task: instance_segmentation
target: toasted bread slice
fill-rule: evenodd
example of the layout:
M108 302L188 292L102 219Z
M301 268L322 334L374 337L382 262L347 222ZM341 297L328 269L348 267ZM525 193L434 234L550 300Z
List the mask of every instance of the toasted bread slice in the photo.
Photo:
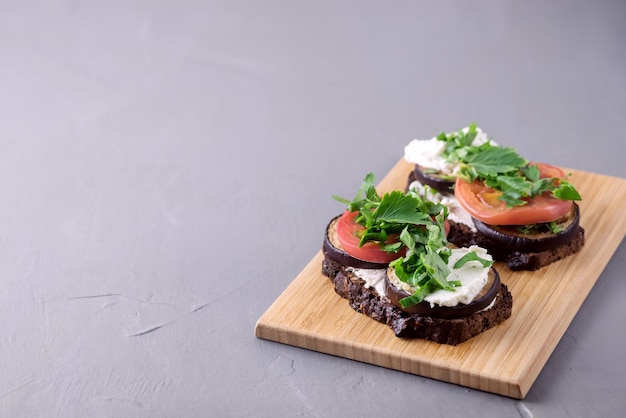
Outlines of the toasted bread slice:
M512 309L512 296L505 284L498 282L498 291L489 307L464 317L445 319L405 312L393 304L384 293L384 287L369 285L355 273L355 269L364 268L363 266L353 266L350 259L342 256L341 250L335 247L332 236L335 218L327 226L324 239L323 251L322 273L330 279L337 294L348 301L349 305L356 311L389 326L398 338L416 338L429 340L440 344L457 345L499 324L510 317ZM383 276L386 270L386 265L365 265L371 270L379 270Z
M503 246L501 242L494 241L489 237L477 231L473 231L466 225L450 221L450 232L448 236L448 240L456 245L461 246L477 245L487 249L494 258L496 260L504 262L510 270L525 270L534 271L574 254L580 250L584 245L585 240L583 227L578 226L572 239L565 243L553 248L540 251L530 251L526 252L517 250L513 250Z
M390 327L397 338L415 338L429 340L441 344L458 345L484 332L508 319L511 315L513 298L506 285L501 283L492 305L469 316L451 319L436 318L404 312L392 304L386 296L381 296L375 288L366 287L364 281L343 267L331 280L337 294L348 300L349 305L356 311Z

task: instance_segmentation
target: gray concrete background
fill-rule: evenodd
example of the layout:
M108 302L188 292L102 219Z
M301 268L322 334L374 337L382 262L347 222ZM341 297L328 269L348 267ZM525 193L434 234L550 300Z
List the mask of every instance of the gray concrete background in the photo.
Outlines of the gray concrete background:
M320 248L324 225L340 209L330 195L352 195L369 170L380 178L400 159L406 142L477 122L489 135L533 160L624 178L623 150L626 108L626 3L622 1L315 1L0 1L0 415L4 417L295 417L405 416L560 417L619 416L625 409L626 248L621 244L523 402L516 400L254 338L254 323Z

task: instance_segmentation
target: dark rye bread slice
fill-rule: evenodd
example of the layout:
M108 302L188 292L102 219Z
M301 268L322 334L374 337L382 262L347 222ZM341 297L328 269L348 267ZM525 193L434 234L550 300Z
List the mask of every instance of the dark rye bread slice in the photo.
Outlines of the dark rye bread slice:
M510 270L517 271L523 270L534 271L574 254L578 252L584 245L585 239L583 226L576 225L576 230L572 235L572 239L565 243L554 248L538 251L521 251L508 248L499 241L496 241L478 231L474 231L466 225L449 220L450 230L448 236L448 241L459 247L466 247L472 245L477 245L487 249L494 259L505 263ZM405 190L409 190L409 185L417 179L414 171L411 171L407 179L407 184Z
M500 242L493 241L491 238L478 232L473 231L466 225L450 221L450 232L448 236L448 240L458 246L464 246L477 245L487 249L494 259L505 263L509 269L516 271L523 270L534 271L578 252L584 245L585 240L584 233L584 228L578 226L573 239L564 244L552 249L532 252L525 252L509 249Z
M364 287L364 281L342 267L334 276L330 277L336 293L347 300L352 309L390 327L396 336L400 338L413 338L429 340L440 344L457 345L501 323L510 317L512 310L512 296L505 284L501 283L494 304L490 309L484 310L462 318L448 319L434 318L405 312L391 304L387 298L378 294L376 290Z

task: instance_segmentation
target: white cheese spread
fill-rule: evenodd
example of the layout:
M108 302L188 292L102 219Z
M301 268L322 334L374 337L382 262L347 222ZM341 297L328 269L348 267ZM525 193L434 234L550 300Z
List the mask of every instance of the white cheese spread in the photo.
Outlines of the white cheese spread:
M380 296L386 295L384 278L386 274L386 269L367 269L348 267L347 270L364 281L367 288L371 288L375 289Z
M495 304L496 300L498 299L498 295L496 293L496 295L489 305L477 312L482 312L490 310Z
M449 281L458 281L462 284L454 288L454 290L447 290L439 289L425 296L424 300L430 303L432 308L436 305L446 307L452 307L458 305L459 303L468 304L479 294L488 281L489 275L490 267L484 267L477 261L472 261L465 263L461 268L453 269L456 262L466 254L470 252L476 252L480 258L492 261L492 257L484 248L476 246L472 246L465 248L456 248L451 250L452 252L448 260L448 266L451 272L446 279ZM392 275L390 279L393 285L411 294L416 290L408 284L400 280Z
M455 263L466 254L470 252L476 252L479 257L491 261L492 257L484 248L476 246L471 246L467 248L457 248L453 249L448 261L448 266L451 272L447 279L449 281L461 281L461 286L455 287L453 291L443 290L437 290L427 295L424 299L431 304L431 308L435 305L450 307L455 306L460 303L468 304L480 293L483 288L487 284L490 267L484 267L477 261L471 261L466 263L461 267L457 269L453 268Z
M415 139L405 146L404 153L405 160L410 163L413 163L423 167L430 168L446 173L452 173L455 167L454 165L447 162L442 156L442 154L445 149L446 143L434 137L428 140L421 140Z
M462 284L452 290L438 290L426 296L424 300L430 303L431 307L438 306L453 307L460 303L469 304L481 291L488 281L490 267L484 267L477 261L468 262L458 269L453 269L455 263L467 253L474 251L481 258L492 261L492 257L483 247L472 246L465 248L454 248L447 262L451 272L447 279L449 281L458 281ZM386 269L360 269L351 267L347 269L365 282L365 287L375 289L380 296L386 296L385 281ZM394 285L410 293L416 291L405 283L400 281L396 278L392 278ZM489 309L493 306L493 302L484 309Z
M454 175L458 169L458 164L447 162L442 156L446 146L446 142L438 140L436 136L426 140L415 139L405 146L404 153L404 157L407 162L419 165L426 168L434 169L446 174ZM477 127L476 130L476 136L471 145L479 146L490 140L484 131ZM462 131L466 133L470 127L465 127ZM492 139L491 144L497 145Z

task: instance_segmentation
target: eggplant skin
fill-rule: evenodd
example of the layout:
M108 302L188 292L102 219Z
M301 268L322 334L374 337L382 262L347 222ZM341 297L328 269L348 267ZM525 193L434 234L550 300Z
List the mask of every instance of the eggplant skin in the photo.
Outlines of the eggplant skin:
M563 227L563 230L557 233L546 232L535 235L531 237L515 230L515 226L492 226L474 218L474 224L479 233L485 236L496 245L499 245L511 251L528 252L538 252L551 250L567 244L575 238L579 230L580 210L578 205L574 203L569 214L557 222Z
M386 275L385 280L385 287L386 295L392 305L405 312L434 318L449 319L461 318L469 316L485 308L491 304L496 296L501 286L500 276L497 270L492 267L489 273L488 289L484 290L469 304L462 304L452 307L431 306L429 302L423 301L418 304L404 308L400 305L399 300L409 296L409 293L394 286Z
M336 224L341 214L331 219L326 228L323 243L323 252L325 256L335 261L338 266L368 269L386 269L389 265L386 263L379 263L371 262L359 259L352 256L344 250L341 247L336 238Z
M415 164L414 173L415 180L416 180L423 184L425 184L440 192L452 192L454 185L454 180L447 179L442 177L435 174L429 174L425 172L425 168Z

